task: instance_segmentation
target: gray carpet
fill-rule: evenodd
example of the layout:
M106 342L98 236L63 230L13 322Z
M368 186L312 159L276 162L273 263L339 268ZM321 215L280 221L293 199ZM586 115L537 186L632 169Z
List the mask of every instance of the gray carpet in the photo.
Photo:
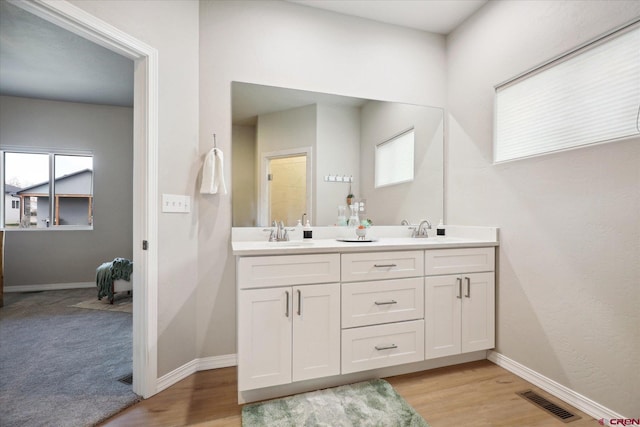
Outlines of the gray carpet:
M81 309L69 306L87 299L98 293L93 289L82 289L31 293L5 293L5 306L0 309L0 418L2 426L70 426L75 427L94 425L139 400L138 396L132 392L130 385L120 383L118 379L130 373L132 368L132 317L131 313Z

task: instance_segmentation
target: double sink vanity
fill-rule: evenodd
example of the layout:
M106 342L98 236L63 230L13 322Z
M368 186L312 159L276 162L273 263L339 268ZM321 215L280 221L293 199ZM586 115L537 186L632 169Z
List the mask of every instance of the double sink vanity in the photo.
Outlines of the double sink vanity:
M261 228L233 228L232 245L236 261L238 361L238 401L243 403L368 379L395 375L486 358L486 350L495 347L495 251L498 244L498 229L491 227L463 227L447 226L447 235L413 239L405 226L372 227L372 242L344 242L336 240L338 227L317 227L311 240L268 242Z

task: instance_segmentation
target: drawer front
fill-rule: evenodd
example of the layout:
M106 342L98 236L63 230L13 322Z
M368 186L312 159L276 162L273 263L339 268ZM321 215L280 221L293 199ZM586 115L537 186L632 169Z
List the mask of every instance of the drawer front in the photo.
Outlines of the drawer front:
M412 321L342 330L342 374L379 368L420 361L424 360L424 320Z
M340 254L311 254L309 255L293 255L254 257L239 257L237 264L237 282L240 289L272 287L277 286L310 284L336 282L340 282Z
M408 278L379 281L347 283L342 285L342 327L347 328L410 320L422 319L424 315L424 278Z
M345 282L415 277L424 276L424 258L423 251L400 251L396 252L380 252L343 254L341 260L342 281Z
M487 248L442 249L425 250L425 275L438 275L494 271L495 267L495 247Z

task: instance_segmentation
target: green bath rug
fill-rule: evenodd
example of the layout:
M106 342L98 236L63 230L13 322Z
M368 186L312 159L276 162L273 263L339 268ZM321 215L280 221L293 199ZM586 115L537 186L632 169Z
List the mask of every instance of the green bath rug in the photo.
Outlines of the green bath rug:
M245 405L242 410L242 426L247 427L267 426L272 427L315 426L338 427L362 427L366 426L385 427L429 427L426 421L384 380L377 379L369 381L301 394L269 401Z

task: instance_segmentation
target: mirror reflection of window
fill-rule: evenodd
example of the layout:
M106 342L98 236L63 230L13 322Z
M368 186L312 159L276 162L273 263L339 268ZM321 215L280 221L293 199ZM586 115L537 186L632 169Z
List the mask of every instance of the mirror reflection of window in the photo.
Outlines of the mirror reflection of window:
M377 145L375 152L375 170L374 175L376 188L412 181L414 178L414 147L415 133L413 128Z

